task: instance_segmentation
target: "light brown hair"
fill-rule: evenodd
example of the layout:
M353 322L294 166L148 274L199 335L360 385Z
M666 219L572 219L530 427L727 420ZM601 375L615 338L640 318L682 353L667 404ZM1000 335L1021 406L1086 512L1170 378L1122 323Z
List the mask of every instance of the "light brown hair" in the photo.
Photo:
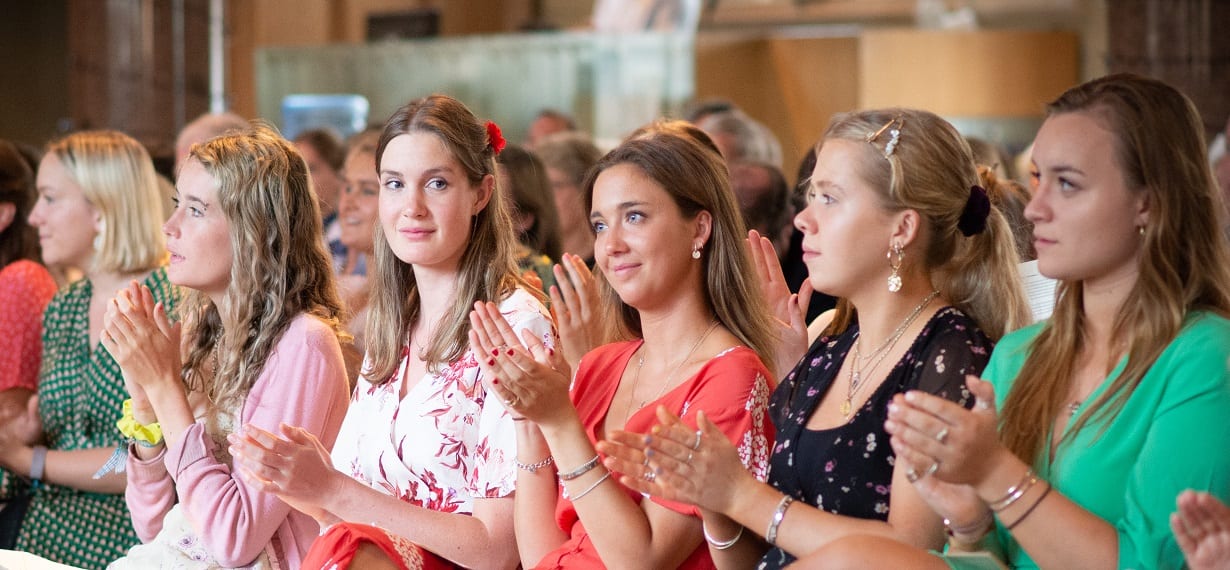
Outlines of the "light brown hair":
M1079 112L1098 120L1115 138L1115 160L1130 191L1145 194L1149 209L1139 260L1139 276L1114 320L1110 345L1126 347L1127 362L1123 371L1066 433L1073 435L1093 419L1114 418L1153 363L1178 334L1191 310L1208 310L1224 316L1230 315L1230 254L1221 233L1222 200L1206 163L1200 116L1191 101L1179 91L1161 81L1128 74L1117 74L1093 80L1068 90L1048 106L1048 116ZM1004 404L1000 437L1008 448L1024 461L1032 461L1044 448L1049 429L1066 402L1077 358L1086 347L1082 281L1066 281L1059 283L1056 306L1049 321L1036 338Z

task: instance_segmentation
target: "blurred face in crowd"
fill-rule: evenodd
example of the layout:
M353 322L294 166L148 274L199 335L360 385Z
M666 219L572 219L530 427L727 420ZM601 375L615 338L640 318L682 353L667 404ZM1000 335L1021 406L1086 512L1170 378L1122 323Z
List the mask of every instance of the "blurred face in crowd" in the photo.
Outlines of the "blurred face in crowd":
M374 154L366 152L353 152L347 158L344 169L346 183L339 202L339 214L338 219L341 226L341 242L349 248L365 253L371 253L373 249L373 234L379 220L380 180L376 172Z
M37 228L44 262L52 266L88 269L95 251L94 241L100 230L102 222L101 214L86 198L81 187L60 160L53 153L48 153L40 163L37 178L38 199L29 216L29 223Z

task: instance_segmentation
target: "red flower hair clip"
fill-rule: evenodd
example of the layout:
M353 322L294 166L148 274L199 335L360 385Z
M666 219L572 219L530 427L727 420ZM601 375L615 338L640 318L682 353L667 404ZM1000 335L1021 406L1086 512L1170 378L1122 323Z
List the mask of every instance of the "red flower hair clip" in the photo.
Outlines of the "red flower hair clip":
M491 121L486 122L486 127L488 138L488 142L496 155L497 155L506 147L506 142L498 125Z

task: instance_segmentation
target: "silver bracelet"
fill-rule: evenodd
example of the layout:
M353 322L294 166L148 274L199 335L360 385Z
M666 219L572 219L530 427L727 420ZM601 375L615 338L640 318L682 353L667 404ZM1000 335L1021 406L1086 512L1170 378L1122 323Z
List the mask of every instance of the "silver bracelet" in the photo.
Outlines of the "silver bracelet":
M993 511L998 512L1003 510L1015 503L1018 500L1039 480L1032 468L1028 468L1020 483L1009 488L1005 496L998 500L989 503L989 508Z
M599 462L599 457L596 453L595 456L576 469L565 473L559 473L558 477L562 481L569 481L577 478L583 475L597 466Z
M529 464L522 463L515 459L514 460L514 464L517 468L533 474L539 469L546 467L554 463L553 457L549 455L544 460Z
M790 504L795 501L790 495L784 495L777 505L767 529L765 536L766 541L771 545L776 546L776 541L779 527Z
M608 471L596 481L584 490L570 499L574 503L591 492L602 483L611 477L611 472Z
M726 550L731 548L741 539L744 528L741 524L736 534L733 538L726 541L721 541L714 538L708 531L702 519L702 531L705 539L710 546L717 550Z

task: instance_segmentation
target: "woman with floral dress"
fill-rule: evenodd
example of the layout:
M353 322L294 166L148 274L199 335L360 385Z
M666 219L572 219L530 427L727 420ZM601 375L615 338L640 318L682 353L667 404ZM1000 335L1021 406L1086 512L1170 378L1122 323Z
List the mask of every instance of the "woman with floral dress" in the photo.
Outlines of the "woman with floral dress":
M376 152L381 191L365 364L332 455L311 436L290 428L276 435L252 428L233 446L245 474L328 528L306 557L302 568L513 568L518 562L513 530L513 493L516 480L514 419L480 381L479 357L468 343L469 312L474 302L493 299L513 326L553 346L554 334L542 303L519 278L513 255L516 240L501 192L497 192L494 157L505 144L495 124L482 125L460 101L437 95L411 102L394 113L386 125Z

